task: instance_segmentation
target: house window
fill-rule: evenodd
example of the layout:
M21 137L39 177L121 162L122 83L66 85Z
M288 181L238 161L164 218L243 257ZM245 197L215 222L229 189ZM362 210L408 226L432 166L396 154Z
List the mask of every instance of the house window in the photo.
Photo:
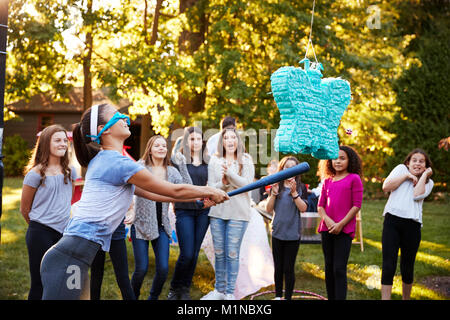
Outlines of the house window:
M42 130L48 126L52 125L54 122L54 116L51 114L39 114L38 119L38 132L42 131Z

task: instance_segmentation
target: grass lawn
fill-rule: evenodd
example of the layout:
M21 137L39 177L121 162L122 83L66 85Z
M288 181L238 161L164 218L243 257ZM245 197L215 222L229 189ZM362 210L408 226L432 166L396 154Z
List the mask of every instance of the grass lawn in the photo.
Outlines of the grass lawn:
M412 299L449 299L450 259L450 204L442 202L426 202L424 206L422 240L416 260L415 269L415 281L412 293ZM0 299L27 299L30 282L28 266L28 256L25 242L26 224L19 211L22 180L17 178L5 178L3 192L3 214L1 218L2 227L0 253ZM359 245L353 245L348 266L348 300L360 299L368 300L380 299L381 253L382 212L386 201L382 200L363 201L362 216L364 243L364 252L360 251ZM320 244L302 244L297 257L295 289L313 292L326 297L323 256ZM214 272L206 256L201 252L191 291L192 299L198 299L214 288ZM107 254L102 291L102 299L107 300L122 299L116 283L112 265ZM153 253L150 249L150 262L149 271L142 286L141 299L148 296L154 271ZM398 266L393 289L393 299L401 299L401 279ZM171 247L169 276L170 280L179 253L178 247ZM127 241L130 279L134 266L134 260L131 243ZM169 279L160 297L165 300L169 287ZM272 299L275 294L268 294L257 297L259 299ZM273 286L262 288L261 292L274 290ZM300 298L300 294L294 294L294 298Z

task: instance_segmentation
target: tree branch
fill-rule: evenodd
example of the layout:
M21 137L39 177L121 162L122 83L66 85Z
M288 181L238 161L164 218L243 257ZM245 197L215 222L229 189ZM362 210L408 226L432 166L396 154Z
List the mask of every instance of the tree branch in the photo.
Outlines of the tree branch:
M150 42L150 44L154 45L156 42L158 35L158 26L159 22L160 10L162 5L162 1L164 0L157 0L157 5L156 3L154 18L153 20L152 35Z

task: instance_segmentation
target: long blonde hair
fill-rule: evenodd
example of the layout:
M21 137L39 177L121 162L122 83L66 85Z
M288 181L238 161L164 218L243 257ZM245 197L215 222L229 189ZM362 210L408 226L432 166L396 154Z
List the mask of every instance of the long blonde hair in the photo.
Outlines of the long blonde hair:
M50 155L50 147L51 139L54 134L58 132L64 132L67 138L67 131L60 125L55 124L47 127L43 130L38 138L35 146L32 152L32 154L26 167L25 166L24 175L25 175L36 166L40 165L39 173L41 177L40 185L45 185L45 173L47 169L49 161ZM66 184L70 181L71 171L69 167L69 161L68 148L63 157L60 158L60 164L62 168L62 172L64 175L64 183Z

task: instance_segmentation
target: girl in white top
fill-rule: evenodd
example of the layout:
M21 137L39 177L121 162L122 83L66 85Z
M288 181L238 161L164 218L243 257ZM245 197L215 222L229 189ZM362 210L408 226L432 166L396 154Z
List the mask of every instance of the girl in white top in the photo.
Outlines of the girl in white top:
M421 237L422 215L422 210L423 200L430 194L434 184L430 177L432 175L431 162L427 154L421 149L415 149L408 154L403 163L395 167L383 183L383 192L391 192L383 213L384 221L382 239L383 267L382 266L381 292L383 300L389 300L391 296L393 280L396 268L399 248L401 253L402 294L403 300L409 300L411 293L415 258L420 244Z
M230 198L227 202L211 208L209 215L211 232L215 251L215 275L216 281L214 290L201 299L205 300L235 300L234 292L239 269L239 256L241 243L250 218L250 198L249 193L243 193ZM211 157L208 167L208 184L214 187L228 192L251 183L254 178L254 167L251 156L245 152L243 143L235 129L224 129L219 139L216 156Z

